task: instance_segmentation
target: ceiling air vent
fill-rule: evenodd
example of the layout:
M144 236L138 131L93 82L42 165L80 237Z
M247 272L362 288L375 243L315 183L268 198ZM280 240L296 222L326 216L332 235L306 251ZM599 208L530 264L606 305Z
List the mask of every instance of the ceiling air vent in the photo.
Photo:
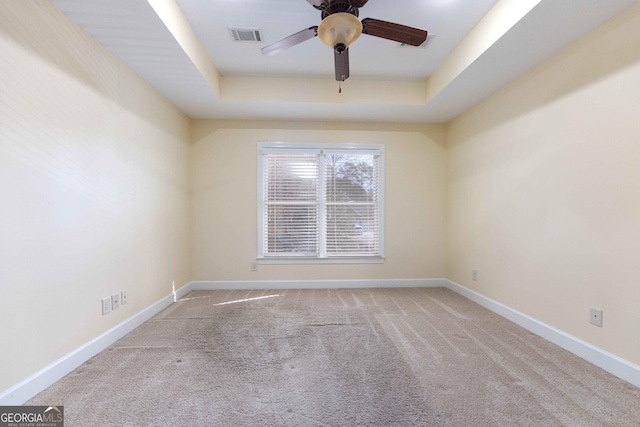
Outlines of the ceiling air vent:
M234 41L239 42L261 42L263 39L260 30L255 29L241 28L229 28L228 30L230 35Z
M421 45L417 46L412 46L404 43L400 43L397 47L404 48L427 48L430 44L432 40L435 36L431 35L428 35L427 38Z

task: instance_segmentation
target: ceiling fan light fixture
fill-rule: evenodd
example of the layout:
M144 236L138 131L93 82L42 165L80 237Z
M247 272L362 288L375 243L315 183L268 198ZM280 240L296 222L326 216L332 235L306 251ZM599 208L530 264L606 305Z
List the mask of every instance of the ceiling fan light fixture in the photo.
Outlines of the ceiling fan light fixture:
M361 36L363 27L359 19L354 15L347 13L335 13L324 18L318 27L318 36L322 42L334 49L339 45L343 50L347 48Z

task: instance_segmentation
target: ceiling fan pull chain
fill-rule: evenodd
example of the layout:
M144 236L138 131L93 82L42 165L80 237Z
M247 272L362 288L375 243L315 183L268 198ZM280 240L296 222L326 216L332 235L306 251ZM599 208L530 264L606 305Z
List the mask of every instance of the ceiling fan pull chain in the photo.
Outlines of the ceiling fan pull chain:
M339 81L339 94L343 93L342 92L341 84L342 82L343 81Z

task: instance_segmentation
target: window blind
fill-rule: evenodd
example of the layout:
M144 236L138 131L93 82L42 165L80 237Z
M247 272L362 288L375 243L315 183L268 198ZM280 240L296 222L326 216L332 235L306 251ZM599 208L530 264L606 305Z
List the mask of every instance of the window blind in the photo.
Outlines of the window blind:
M263 251L265 255L274 256L319 256L319 156L314 154L265 154L264 159L263 170L264 220L263 229L265 234Z
M267 148L260 151L261 168L260 229L261 257L301 257L334 258L381 256L381 215L380 150L305 149L286 147L284 148Z

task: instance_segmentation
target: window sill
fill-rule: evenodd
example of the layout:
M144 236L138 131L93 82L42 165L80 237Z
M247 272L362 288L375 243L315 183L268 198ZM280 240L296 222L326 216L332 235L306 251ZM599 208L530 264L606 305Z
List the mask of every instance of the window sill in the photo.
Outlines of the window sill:
M279 257L257 258L257 263L263 265L284 265L307 264L380 264L384 263L385 258L381 256L377 256L373 257L341 257L327 258L305 257Z

